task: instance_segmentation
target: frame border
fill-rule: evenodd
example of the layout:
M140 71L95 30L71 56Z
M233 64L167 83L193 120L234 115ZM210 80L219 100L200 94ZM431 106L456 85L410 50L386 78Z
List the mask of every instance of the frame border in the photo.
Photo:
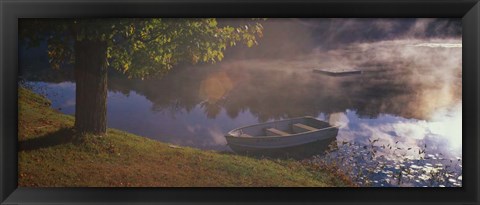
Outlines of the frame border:
M132 204L204 204L208 203L233 204L350 204L480 204L479 192L480 148L478 137L479 109L479 84L480 74L479 70L480 32L480 3L476 0L336 0L295 1L291 0L178 0L144 0L140 1L128 0L37 0L0 0L0 63L0 204L9 204L57 203L66 204L117 204L121 203ZM297 17L317 18L326 17L349 17L402 18L406 17L425 18L431 17L462 18L462 64L463 116L463 173L465 180L462 188L20 188L17 183L17 118L18 28L18 18L121 17L161 17L167 17Z

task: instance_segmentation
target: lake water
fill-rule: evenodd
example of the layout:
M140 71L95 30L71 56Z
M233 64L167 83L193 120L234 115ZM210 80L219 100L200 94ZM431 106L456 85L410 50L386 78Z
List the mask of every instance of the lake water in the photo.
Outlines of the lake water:
M167 143L208 150L231 151L224 136L229 130L246 125L301 116L312 116L341 126L337 138L338 149L330 155L321 157L316 160L346 158L342 166L352 165L354 174L367 167L372 167L371 186L461 186L462 130L462 118L461 41L455 39L444 46L446 42L395 41L353 45L345 48L327 51L317 50L307 55L295 56L288 59L232 59L212 65L181 66L163 78L144 80L128 80L116 73L109 75L108 110L108 126ZM33 63L26 61L20 65L22 76L33 90L46 96L52 101L52 107L68 114L75 114L75 85L71 80L71 73L60 74L44 69L40 73L32 68ZM339 71L352 68L363 70L361 75L337 77L327 76L312 72L312 68ZM446 181L436 182L432 181L431 171L445 170L449 166ZM394 176L404 171L404 177L413 176L407 182L399 183ZM375 149L374 161L363 159L373 153ZM382 162L384 167L370 162ZM375 148L368 148L373 143Z

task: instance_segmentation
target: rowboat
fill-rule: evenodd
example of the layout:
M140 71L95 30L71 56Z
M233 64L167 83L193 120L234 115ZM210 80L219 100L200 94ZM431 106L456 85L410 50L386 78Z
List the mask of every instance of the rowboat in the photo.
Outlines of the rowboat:
M269 156L273 156L288 155L289 157L296 158L314 154L323 153L330 143L335 140L338 133L338 127L312 117L307 116L305 117L295 118L258 124L238 128L234 129L227 133L226 137L227 143L232 150L238 153Z

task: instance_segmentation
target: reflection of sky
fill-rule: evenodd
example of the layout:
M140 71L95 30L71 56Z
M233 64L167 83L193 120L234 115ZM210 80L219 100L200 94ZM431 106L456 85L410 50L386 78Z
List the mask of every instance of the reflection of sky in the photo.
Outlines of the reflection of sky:
M449 154L452 157L461 157L462 129L461 103L455 106L454 108L439 110L432 121L419 120L415 119L408 119L396 116L385 114L373 119L359 118L355 111L348 110L344 113L339 113L333 114L329 117L329 121L333 124L342 125L336 140L341 142L346 141L354 141L363 144L369 144L369 140L372 141L378 139L377 146L388 145L388 144L403 148L401 152L406 152L407 156L413 157L418 155L418 151L424 148L426 143L428 152ZM321 118L325 119L324 115L318 117Z
M224 137L224 133L236 127L259 122L248 112L242 112L234 119L230 118L223 109L215 119L211 119L206 116L200 105L197 105L192 111L188 112L184 111L172 113L165 111L160 112L151 110L153 104L143 96L132 91L127 96L117 92L109 92L107 104L108 110L107 115L108 123L108 127L115 128L161 141L180 145L189 146L206 149L223 150L229 150ZM75 110L75 84L66 82L57 84L40 82L30 83L36 92L43 94L52 100L52 107L56 109L61 108L61 111L66 114L74 114Z
M343 113L336 113L329 116L321 115L317 118L327 120L331 123L341 126L337 139L338 149L324 157L332 160L336 163L341 160L338 166L348 169L353 169L347 173L354 178L359 173L369 170L374 173L357 180L362 185L367 182L372 186L413 186L417 187L428 186L452 186L457 187L462 185L462 167L461 163L462 153L462 107L460 102L452 108L446 108L436 111L431 121L404 118L387 114L383 114L374 119L359 118L355 111L348 110ZM438 179L434 180L430 172L440 173ZM369 146L364 145L374 145L374 148ZM397 179L401 176L402 180Z
M34 82L36 83L28 83L28 87L30 87L36 92L43 95L52 101L52 108L56 109L60 109L64 114L74 115L75 111L75 84L70 82L54 83Z
M398 150L383 149L378 151L392 162L398 160L398 154L417 159L424 148L427 154L437 157L440 152L451 157L461 157L462 134L461 77L461 20L443 19L380 20L366 19L322 19L288 20L264 21L264 35L259 45L245 50L239 47L227 49L224 60L214 65L208 64L182 68L170 73L168 78L136 81L109 74L108 111L108 126L169 143L206 149L227 150L224 134L231 129L260 122L306 115L316 116L342 126L337 137L338 143L353 142L361 148L375 140L378 146L395 146ZM38 81L34 85L35 91L44 94L53 101L53 107L67 114L75 114L75 84L62 82L73 79L72 69L49 70L46 42L38 50L20 49L19 64L21 77L28 81ZM366 72L362 75L343 78L334 78L311 74L313 68L334 71L358 69ZM423 161L411 167L424 166L427 162ZM346 147L346 152L357 152ZM283 32L287 28L294 32ZM359 153L366 152L362 148Z
M176 111L162 110L164 111L152 111L152 103L143 96L132 91L127 95L116 92L108 92L108 126L169 143L206 149L224 150L228 149L224 137L226 132L237 127L258 123L257 119L248 110L242 112L235 118L229 117L223 107L217 118L208 118L200 104L189 112L184 110ZM410 148L408 155L414 156L427 143L431 152L441 152L445 154L449 154L453 157L461 156L461 103L451 108L438 110L433 116L431 121L404 118L384 113L376 118L360 118L355 111L349 110L343 113L336 113L328 115L328 120L333 124L343 125L337 137L338 141L353 141L367 145L369 140L379 139L384 145L395 144L400 147ZM40 83L31 83L36 91L45 95L52 100L52 107L56 109L60 108L63 113L74 114L75 106L75 84L66 82L56 84L38 82ZM321 114L318 119L327 119L327 115Z
M208 119L199 104L191 112L182 111L173 113L166 111L160 112L151 110L153 104L143 96L139 95L132 91L128 97L119 93L109 93L108 104L108 123L109 127L125 130L130 132L162 141L176 144L207 149L223 150L227 149L224 134L226 131L253 121L256 122L255 118L245 112L240 114L234 119L230 119L223 109L216 119Z
M461 186L462 131L461 54L461 40L455 39L446 41L398 40L356 44L326 52L321 50L293 59L268 60L260 59L224 61L215 65L207 65L180 70L161 80L131 81L112 75L109 80L108 105L108 127L115 128L168 143L212 150L229 150L224 135L231 129L261 122L310 115L341 126L337 138L338 151L325 155L324 160L331 156L335 162L342 158L345 165L355 169L348 173L358 173L367 170L377 170L371 178L374 186ZM42 79L42 76L57 76L46 73L35 75L32 85L37 93L42 93L52 100L52 107L68 114L75 114L75 83L62 82L63 77ZM366 70L364 75L341 78L334 78L312 74L311 68L346 68L357 67ZM445 173L453 169L453 175L447 176L448 182L432 182L431 170ZM412 178L408 181L396 182L395 175L405 171L404 176ZM367 146L375 142L375 155ZM379 171L377 163L381 163L385 166Z

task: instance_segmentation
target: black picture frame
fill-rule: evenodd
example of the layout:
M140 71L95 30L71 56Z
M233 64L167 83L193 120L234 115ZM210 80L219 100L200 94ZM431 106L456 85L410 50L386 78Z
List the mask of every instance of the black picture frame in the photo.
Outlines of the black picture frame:
M405 204L479 204L479 170L480 160L478 126L479 111L478 107L479 89L480 5L477 0L330 0L299 1L289 0L285 1L275 0L181 0L177 1L167 0L156 1L110 0L40 0L36 1L26 0L0 0L1 63L0 79L0 203L5 204L102 204L110 203L141 204L205 204L209 203L230 204ZM462 18L462 29L463 101L463 187L459 188L21 188L17 187L17 82L18 46L17 35L19 18L69 18L72 17L214 17L266 17L270 18L299 17L348 17L402 18L406 17L427 18Z

